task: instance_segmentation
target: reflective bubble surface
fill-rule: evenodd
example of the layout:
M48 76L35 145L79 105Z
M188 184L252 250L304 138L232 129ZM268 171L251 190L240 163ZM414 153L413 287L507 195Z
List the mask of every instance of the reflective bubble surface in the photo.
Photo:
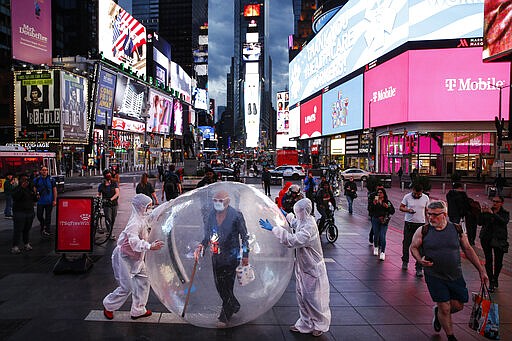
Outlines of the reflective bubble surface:
M193 325L211 328L237 326L255 319L270 309L281 297L289 282L293 269L293 250L282 246L271 232L260 228L258 222L260 218L267 219L274 225L288 226L286 221L275 204L261 192L245 184L232 182L220 182L188 192L169 202L163 204L153 211L150 238L150 242L158 239L166 242L166 246L158 251L148 252L145 257L152 287L162 303L173 313L182 316L190 287L184 319ZM243 252L242 241L237 231L243 231L243 221L245 221L249 251L249 263L254 269L254 280L250 281L251 276L244 272L244 280L249 283L242 286L235 276L233 264L238 265ZM201 242L205 243L204 256L198 259L193 280L191 282L194 265L194 251ZM231 207L218 214L213 207L220 202ZM234 299L230 299L229 284L234 277ZM224 308L221 294L225 297ZM236 248L230 247L235 242Z

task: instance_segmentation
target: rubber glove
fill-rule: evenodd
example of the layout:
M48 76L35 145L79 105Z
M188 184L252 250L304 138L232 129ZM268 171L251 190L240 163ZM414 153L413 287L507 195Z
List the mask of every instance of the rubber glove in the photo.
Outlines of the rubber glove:
M266 220L260 219L259 221L260 227L267 230L272 231L273 227L268 220L267 218Z
M285 216L285 218L288 213L282 208L280 208L281 211L284 216Z

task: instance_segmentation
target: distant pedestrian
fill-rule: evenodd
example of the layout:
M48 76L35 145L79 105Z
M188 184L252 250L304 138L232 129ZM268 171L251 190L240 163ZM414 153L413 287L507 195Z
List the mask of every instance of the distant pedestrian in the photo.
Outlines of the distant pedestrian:
M108 226L109 230L113 230L117 214L118 204L118 199L120 195L119 186L117 182L113 181L111 170L106 168L103 172L103 176L104 178L98 187L98 191L97 196L102 198L102 203L105 216L105 222Z
M309 170L307 177L306 176L303 182L304 184L304 190L306 198L310 199L313 203L315 202L316 190L316 184L313 175L314 174L310 171ZM314 215L314 203L312 206L311 215L315 216Z
M159 204L158 200L156 196L155 190L151 183L148 180L148 175L147 173L143 173L141 177L141 179L139 183L136 187L136 192L137 194L141 193L146 195L147 196L152 199L153 203L153 205L157 205Z
M42 166L40 171L40 175L32 181L39 199L37 202L37 217L40 224L41 236L46 237L50 236L51 232L50 230L52 211L56 205L57 197L57 188L55 179L48 175L48 167Z
M265 195L269 196L269 198L271 194L270 191L271 175L267 167L263 167L262 176L261 174L261 179L264 189Z
M33 250L29 240L30 230L35 216L34 211L34 204L37 200L36 193L31 185L27 175L21 175L19 179L19 186L14 189L12 193L13 201L13 235L11 253L18 254L21 252L19 245L20 239L22 239L24 246L24 250L28 251Z
M401 183L403 174L403 170L402 167L400 167L397 173L399 178L399 182Z
M457 340L453 332L452 314L462 310L469 297L461 266L461 248L467 258L479 272L481 283L488 285L489 279L474 250L470 245L466 235L458 224L448 221L446 205L441 201L433 201L428 205L427 214L430 223L417 230L414 234L410 249L412 256L423 266L425 274L425 281L432 299L436 304L433 309L434 313L432 324L435 331L440 332L443 328L449 341Z
M168 171L166 171L163 177L164 183L162 189L161 200L164 201L164 193L165 195L165 199L168 201L172 199L177 198L182 192L182 188L181 184L180 177L175 171L175 166L176 165L172 164L168 166Z
M351 176L348 181L345 182L344 187L344 194L347 200L348 204L348 206L349 214L353 214L353 201L357 196L357 186L355 182L354 183L354 178Z
M496 187L498 196L503 195L503 190L506 185L506 178L502 177L501 173L499 173L494 183Z
M380 189L384 189L383 185L380 184L375 187L375 190L368 193L368 197L367 208L370 221L369 239L368 239L370 247L371 246L373 246L374 240L374 235L373 226L371 222L371 219L370 208L375 197L378 196L377 191Z
M371 218L374 235L374 255L379 257L381 261L385 261L386 241L386 236L390 217L396 212L384 189L378 189L376 195L370 205L370 209L369 209Z
M12 210L13 201L12 194L17 185L16 183L16 179L14 177L12 173L8 173L4 182L4 186L5 204L4 215L6 219L12 219L13 215Z
M423 193L423 188L420 184L416 184L411 192L405 195L402 200L399 209L400 211L405 212L405 220L402 245L402 270L408 270L409 257L410 253L409 250L413 236L417 229L426 223L426 212L429 201L429 197ZM416 273L416 277L423 277L422 264L416 261L415 267Z
M461 223L461 218L465 217L469 209L469 200L467 195L463 188L463 184L459 182L455 182L452 189L446 194L446 199L448 207L448 216L450 221L454 223Z

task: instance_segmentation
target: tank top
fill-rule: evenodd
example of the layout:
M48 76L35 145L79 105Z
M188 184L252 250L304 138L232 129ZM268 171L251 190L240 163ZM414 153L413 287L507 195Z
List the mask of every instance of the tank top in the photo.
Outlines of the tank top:
M443 230L437 230L429 224L428 232L423 238L423 255L433 258L433 267L424 267L425 274L446 280L455 280L462 277L462 273L460 251L460 237L453 223L449 222Z

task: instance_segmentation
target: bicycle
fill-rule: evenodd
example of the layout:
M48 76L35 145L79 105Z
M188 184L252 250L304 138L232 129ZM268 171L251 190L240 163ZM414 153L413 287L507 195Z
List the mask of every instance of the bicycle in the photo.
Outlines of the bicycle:
M107 225L105 219L103 208L104 203L101 197L95 197L93 203L93 217L92 224L93 222L94 240L95 245L101 245L107 242L111 238L112 234L112 228Z
M327 213L323 227L322 227L319 232L320 236L325 230L327 241L332 244L335 243L338 238L338 229L336 225L335 226L335 221L334 214L335 208L329 202L329 207L327 211L325 212ZM319 218L316 225L320 226L320 219Z

